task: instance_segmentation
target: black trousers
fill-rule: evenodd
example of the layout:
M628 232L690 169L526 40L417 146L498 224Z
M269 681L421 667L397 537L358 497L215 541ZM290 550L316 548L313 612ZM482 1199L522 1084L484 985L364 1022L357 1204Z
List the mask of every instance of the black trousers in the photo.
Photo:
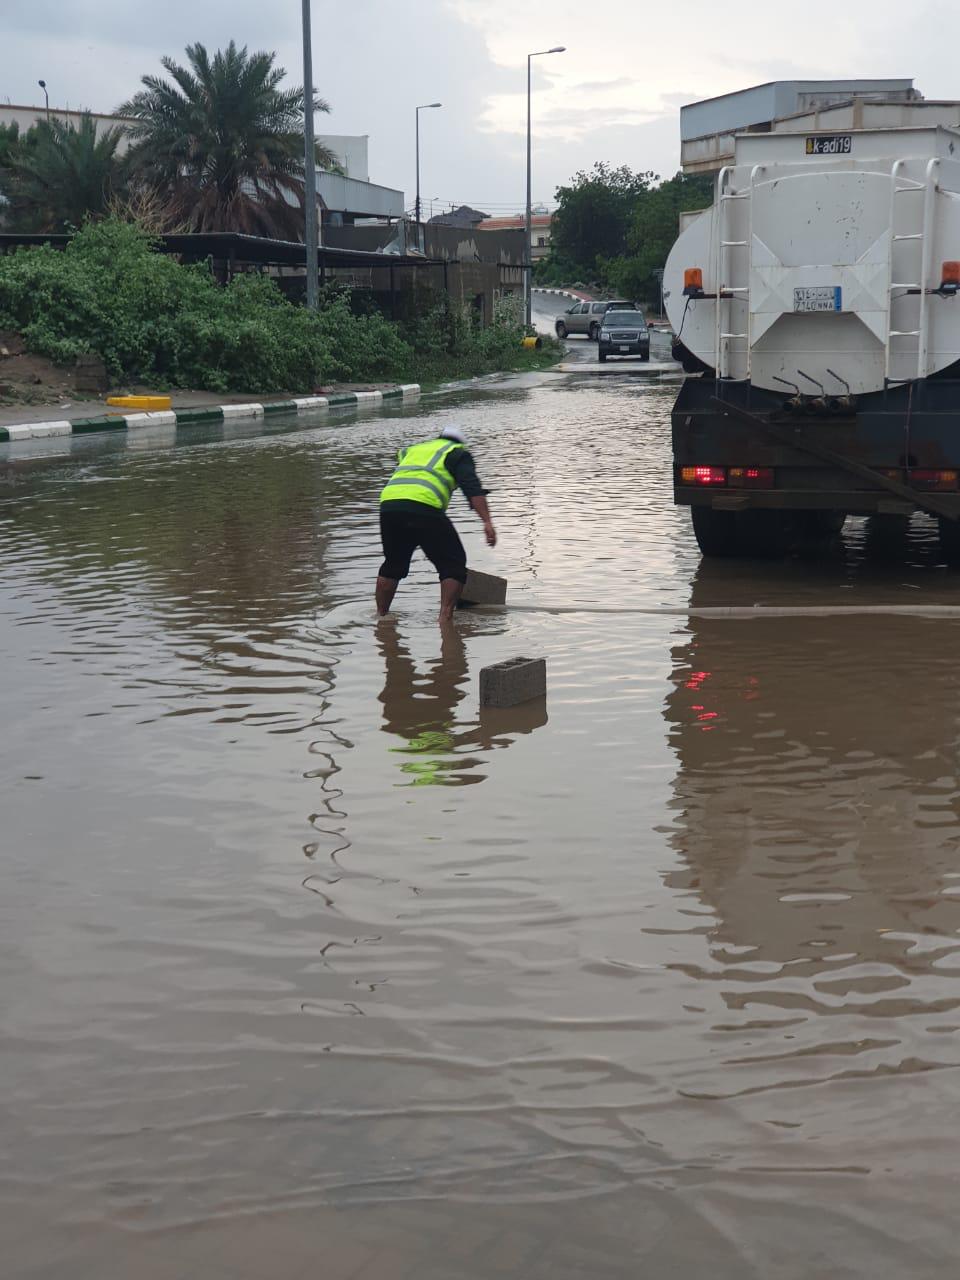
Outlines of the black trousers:
M399 581L408 575L412 556L417 547L421 549L434 566L441 580L449 578L464 583L466 579L466 553L456 529L444 512L420 503L386 501L380 505L380 528L385 559L379 571L381 577Z

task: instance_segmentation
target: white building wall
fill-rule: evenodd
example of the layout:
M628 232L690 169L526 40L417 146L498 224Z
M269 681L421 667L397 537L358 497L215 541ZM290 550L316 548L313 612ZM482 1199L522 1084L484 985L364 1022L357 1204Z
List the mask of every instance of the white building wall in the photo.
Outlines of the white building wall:
M343 167L346 177L369 183L368 135L344 135L318 134L317 141L332 151Z
M0 104L0 125L9 126L16 123L21 133L27 132L34 124L46 119L46 108L42 106L25 106ZM77 127L86 112L81 109L58 108L52 106L49 115ZM125 125L124 118L105 114L91 113L99 131ZM120 141L117 152L122 153L127 150L129 144L125 136Z
M362 182L369 182L368 135L343 135L319 134L316 139L331 150L343 167L347 177ZM8 126L16 122L21 132L25 132L36 123L46 118L46 106L0 105L0 124ZM85 112L81 109L59 108L51 106L50 115L77 126ZM125 125L126 121L122 117L106 114L92 113L97 124L98 130ZM124 136L118 149L121 153L127 150L129 144Z

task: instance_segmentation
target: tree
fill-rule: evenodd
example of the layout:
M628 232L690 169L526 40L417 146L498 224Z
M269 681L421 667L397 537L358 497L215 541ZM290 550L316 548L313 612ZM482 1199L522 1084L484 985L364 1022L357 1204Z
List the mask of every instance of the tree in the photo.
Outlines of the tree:
M99 130L91 114L85 112L77 127L56 118L36 124L22 137L8 129L0 142L0 180L7 205L6 221L16 230L36 232L63 232L79 226L88 218L104 215L123 187L121 164L117 153L123 132L118 127Z
M713 178L707 175L685 175L678 172L674 177L643 193L635 205L627 232L627 253L615 263L611 263L609 272L612 283L626 296L658 303L659 283L655 273L663 268L671 248L677 237L680 211L704 208L713 201Z
M626 239L632 213L639 197L648 189L655 175L648 172L635 173L625 166L616 168L598 161L590 172L579 171L569 185L557 188L558 207L553 217L551 232L551 254L571 267L572 273L590 277L601 274L603 260L621 256L626 248Z
M252 54L232 42L212 57L201 43L186 47L187 67L166 56L161 61L171 80L149 75L142 78L144 88L117 110L134 121L127 129L133 142L128 157L131 174L160 195L168 224L192 231L225 230L302 240L304 225L304 90L279 88L287 72L274 65L276 54L261 51ZM325 147L317 145L318 166L336 168L336 159ZM327 102L315 97L313 110L330 111Z

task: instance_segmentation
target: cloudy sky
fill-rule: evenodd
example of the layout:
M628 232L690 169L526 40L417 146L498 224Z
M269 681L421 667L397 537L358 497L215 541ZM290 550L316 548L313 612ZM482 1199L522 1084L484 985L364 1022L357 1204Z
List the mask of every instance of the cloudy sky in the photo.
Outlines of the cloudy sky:
M313 0L315 81L333 110L317 127L330 133L369 134L371 179L406 191L411 204L414 185L414 106L439 99L444 109L422 114L422 193L426 200L472 204L493 213L513 212L522 204L524 189L525 57L528 51L564 44L566 53L536 60L534 199L550 202L559 183L597 159L671 175L678 165L679 104L775 78L854 76L912 76L926 97L960 97L960 73L956 70L960 9L945 3L894 4L891 0L815 0L789 6L758 0L663 0L656 4L561 0L523 5L514 0L357 0L340 4ZM138 87L140 75L157 70L161 54L177 55L193 40L215 48L233 38L252 49L274 49L293 80L300 81L300 2L292 0L0 0L0 100L32 105L43 97L35 82L46 78L52 104L109 111Z

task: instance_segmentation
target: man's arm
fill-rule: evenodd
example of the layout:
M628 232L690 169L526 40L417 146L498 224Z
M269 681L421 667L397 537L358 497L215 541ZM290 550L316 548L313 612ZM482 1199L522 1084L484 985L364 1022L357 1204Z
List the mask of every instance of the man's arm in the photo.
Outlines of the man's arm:
M486 497L481 493L469 499L471 506L481 519L483 523L487 544L492 547L496 545L497 537L496 531L492 521Z
M445 464L474 511L483 522L486 540L489 546L496 546L497 537L486 498L487 491L483 488L477 474L472 456L466 449L458 451L450 456Z

